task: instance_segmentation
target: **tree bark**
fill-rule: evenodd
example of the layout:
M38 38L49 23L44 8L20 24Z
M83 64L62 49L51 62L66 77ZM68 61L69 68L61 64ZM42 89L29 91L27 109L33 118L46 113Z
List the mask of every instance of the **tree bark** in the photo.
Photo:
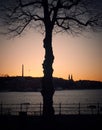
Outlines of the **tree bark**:
M43 48L44 46L45 52L45 58L43 64L42 63L44 76L42 79L42 89L41 93L43 97L43 116L52 116L54 115L53 100L53 96L55 89L54 91L53 80L53 76L52 78L53 70L52 66L54 59L52 47L52 30L48 29L48 31L46 31L45 38L43 41L44 45Z

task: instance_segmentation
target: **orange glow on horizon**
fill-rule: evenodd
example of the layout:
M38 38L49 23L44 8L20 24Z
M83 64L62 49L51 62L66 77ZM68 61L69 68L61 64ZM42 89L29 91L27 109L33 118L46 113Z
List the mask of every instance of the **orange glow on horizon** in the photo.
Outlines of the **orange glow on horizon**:
M81 37L73 37L66 35L68 34L62 35L63 34L59 35L53 36L53 48L55 59L54 58L53 69L54 67L53 77L57 77L67 79L69 74L72 74L74 80L93 80L102 81L102 58L101 53L102 47L101 40L102 42L102 37L97 38L91 38L89 39ZM43 76L43 72L42 65L44 58L43 37L43 36L35 32L36 33L32 32L29 33L24 36L10 40L2 39L4 38L0 37L1 42L0 43L0 74L7 74L11 76L21 76L22 74L22 64L24 64L24 76L41 77Z

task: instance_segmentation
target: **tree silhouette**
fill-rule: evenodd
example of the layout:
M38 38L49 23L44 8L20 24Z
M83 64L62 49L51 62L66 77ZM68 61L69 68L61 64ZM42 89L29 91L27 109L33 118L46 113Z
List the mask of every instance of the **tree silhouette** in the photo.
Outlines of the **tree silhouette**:
M44 61L42 65L43 67L43 71L44 75L42 79L42 89L41 93L43 97L43 115L48 116L54 115L53 102L54 87L53 84L53 70L52 66L54 59L53 51L52 46L52 38L53 32L57 32L56 33L65 31L65 32L78 34L79 33L83 30L87 30L91 28L91 26L93 30L96 29L102 25L102 21L101 23L102 18L101 13L96 11L92 5L92 1L90 0L16 0L15 2L11 0L13 2L7 2L7 1L3 4L5 5L2 9L2 11L5 10L5 16L2 16L4 25L7 26L8 32L6 33L10 33L14 36L20 35L27 27L33 25L34 28L40 28L44 34L43 46L45 50L45 57Z

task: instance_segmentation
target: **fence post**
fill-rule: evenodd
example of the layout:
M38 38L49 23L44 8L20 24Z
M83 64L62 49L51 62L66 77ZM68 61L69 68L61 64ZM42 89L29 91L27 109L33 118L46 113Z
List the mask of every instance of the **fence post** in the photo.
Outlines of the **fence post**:
M2 116L3 112L3 105L1 101L0 108L0 113Z
M78 110L79 116L80 114L80 104L79 102Z
M99 111L100 107L99 109L99 103L96 105L98 105L97 110L98 108L97 113L98 114L100 114L100 109Z
M61 103L59 103L59 115L61 115Z
M42 104L40 102L40 117L41 115L41 110L42 106L41 108Z
M22 102L20 105L20 112L22 112Z

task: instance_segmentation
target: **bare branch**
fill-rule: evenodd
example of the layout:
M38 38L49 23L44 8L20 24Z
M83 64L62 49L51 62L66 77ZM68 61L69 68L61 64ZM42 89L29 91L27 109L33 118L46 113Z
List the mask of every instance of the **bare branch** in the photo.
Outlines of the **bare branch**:
M40 0L36 0L32 2L26 3L26 4L21 1L23 0L19 0L19 3L20 7L25 7L34 5L38 4L42 5L42 1Z
M68 21L69 20L74 21L80 25L85 26L91 25L90 26L98 25L98 20L100 16L101 15L97 15L97 16L89 18L86 22L84 20L84 22L80 20L75 17L76 18L72 17L67 17L69 16L62 17L64 16L60 17L57 17L57 23L59 27L58 20ZM63 21L63 23L64 23L64 22ZM60 24L60 26L61 26L61 25Z
M34 24L34 28L38 27L42 28L43 25L43 29L46 30L46 28L53 27L51 28L57 31L56 29L60 28L60 30L71 31L71 32L74 31L79 30L79 32L86 29L82 29L85 27L89 27L98 29L102 27L102 13L100 13L101 11L99 13L92 7L91 6L92 1L90 0L27 0L29 1L23 0L17 0L17 2L13 5L14 4L4 6L5 14L4 21L3 19L3 24L7 25L9 30L14 30L10 32L14 32L18 33L18 35L24 31L26 27L32 23Z
M60 23L57 21L56 23L57 25L65 30L71 29L70 28L69 26L68 23L66 27L63 19L61 23Z
M69 9L73 8L73 7L78 5L79 4L81 0L70 0L70 2L65 0L65 2L64 0L62 4L60 4L60 8L66 9L70 10Z

